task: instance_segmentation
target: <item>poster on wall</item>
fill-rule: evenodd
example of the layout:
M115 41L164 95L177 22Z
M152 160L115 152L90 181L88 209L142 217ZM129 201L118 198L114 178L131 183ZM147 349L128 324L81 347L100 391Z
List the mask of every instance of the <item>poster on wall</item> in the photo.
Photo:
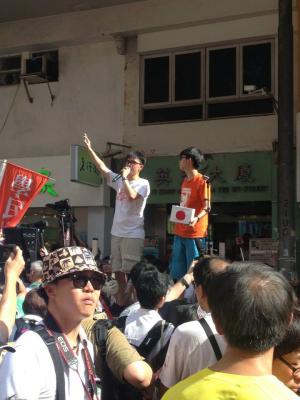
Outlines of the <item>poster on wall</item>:
M261 238L257 239L249 239L249 260L261 261L262 262L275 267L277 263L278 247L278 241L271 238Z

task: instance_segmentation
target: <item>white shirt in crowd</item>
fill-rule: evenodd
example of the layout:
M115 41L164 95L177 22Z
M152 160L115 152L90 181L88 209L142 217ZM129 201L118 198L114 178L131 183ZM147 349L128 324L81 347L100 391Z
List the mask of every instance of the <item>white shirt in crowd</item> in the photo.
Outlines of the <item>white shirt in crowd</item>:
M119 237L123 237L144 239L145 235L144 228L144 218L143 214L147 199L150 193L150 186L148 180L141 178L130 181L131 187L140 195L134 201L130 200L124 187L124 182L120 179L113 183L112 180L117 174L110 171L109 178L107 182L109 186L116 190L116 202L115 211L111 233L113 235Z
M128 316L126 320L125 330L124 333L130 343L135 347L139 347L147 335L149 331L153 328L156 323L163 320L159 314L156 310L151 310L140 307L139 308L131 312ZM175 327L171 324L169 324L162 337L162 341L159 341L152 351L149 356L150 359L160 351L168 342Z
M178 326L172 335L165 361L160 374L160 378L162 383L165 387L169 388L184 379L201 370L214 364L217 360L214 351L206 334L199 321L191 321ZM210 313L206 313L205 318L216 338L222 354L224 354L226 343L223 336L218 335Z
M17 399L35 400L55 400L56 396L56 377L53 362L46 345L39 335L32 331L27 331L21 335L19 339L15 342L16 353L7 353L0 365L0 400L6 400L14 395ZM88 345L88 349L93 360L93 350L92 345L87 339L82 328L80 334L81 340L77 357L78 361L78 372L69 368L63 361L66 400L76 400L74 399L88 400L82 381L87 385L88 379L84 360L82 340L87 340Z

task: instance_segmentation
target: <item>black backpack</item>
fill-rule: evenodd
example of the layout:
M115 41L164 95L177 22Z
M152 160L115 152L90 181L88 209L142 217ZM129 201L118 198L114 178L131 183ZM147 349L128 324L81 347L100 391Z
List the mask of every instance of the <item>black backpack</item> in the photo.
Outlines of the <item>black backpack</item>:
M114 326L112 322L107 320L98 320L94 326L95 342L100 352L102 369L101 400L138 400L142 399L142 393L137 389L128 383L122 384L116 379L107 365L106 356L106 344L108 332L109 329ZM161 338L162 334L165 332L169 325L169 324L164 321L158 321L148 333L140 346L136 348L139 353L150 365L154 371L158 370L163 364L167 350L168 345L151 360L148 359L150 353Z

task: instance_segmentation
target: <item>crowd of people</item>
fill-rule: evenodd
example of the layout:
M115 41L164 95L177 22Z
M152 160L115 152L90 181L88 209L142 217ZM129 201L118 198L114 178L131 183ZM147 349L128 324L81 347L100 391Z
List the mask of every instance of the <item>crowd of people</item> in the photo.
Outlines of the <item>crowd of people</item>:
M14 399L25 400L45 399L126 400L194 400L249 400L256 399L285 400L297 398L300 390L300 312L296 295L290 283L277 270L258 262L234 262L203 254L209 208L208 180L198 172L201 154L196 148L187 148L180 153L180 168L186 175L181 188L181 206L195 209L195 215L188 224L176 226L173 252L169 272L163 268L159 260L142 257L144 236L143 213L150 190L149 182L138 175L145 164L145 157L139 152L132 152L127 155L124 166L118 174L111 171L93 149L86 134L84 140L99 169L111 187L117 192L115 213L112 230L111 263L106 259L96 261L88 248L76 246L56 248L31 264L27 274L27 286L20 280L25 264L21 249L17 246L6 262L4 268L5 281L0 302L0 400Z

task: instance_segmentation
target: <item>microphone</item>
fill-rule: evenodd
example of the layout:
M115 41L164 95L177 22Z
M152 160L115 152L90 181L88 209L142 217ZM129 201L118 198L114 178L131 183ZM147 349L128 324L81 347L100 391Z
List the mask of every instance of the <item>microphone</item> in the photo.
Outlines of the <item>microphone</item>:
M121 177L122 179L122 174L121 173L117 174L112 180L112 184L113 183L120 179Z

